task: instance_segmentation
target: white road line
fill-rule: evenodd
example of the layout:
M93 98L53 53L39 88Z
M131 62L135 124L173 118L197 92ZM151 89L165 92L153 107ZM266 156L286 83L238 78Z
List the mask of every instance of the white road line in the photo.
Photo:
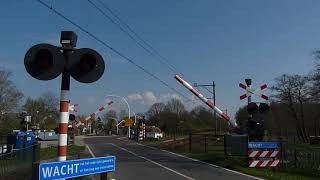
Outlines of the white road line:
M156 148L149 146L141 144L139 145L143 146L148 147L152 149L157 149L162 151L168 153L181 157L194 161L203 163L210 166L217 168L220 168L233 173L241 175L252 178L258 180L264 180L264 179L257 177L246 174L236 171L229 169L219 166L212 164L202 161L192 158L188 157L184 155L179 154L165 150Z
M220 168L227 171L237 174L252 178L258 180L263 180L265 179L253 176L246 174L233 170L229 169L219 166L202 161L179 154L172 152L166 150L160 149L153 147L138 143L134 143L138 145L139 145L153 149L159 150L164 152L168 153L184 158L197 162L203 163L212 167L219 168ZM122 148L112 143L101 143L104 144L110 144L121 149ZM133 154L132 153L139 157L141 156L139 156L132 152L129 153ZM128 150L124 149L122 149L126 151ZM141 157L142 158L144 159L144 157ZM160 165L162 166L161 163ZM152 161L151 159L150 161Z
M150 162L163 168L174 173L183 177L190 180L195 180L195 179L183 174L176 171L163 165L156 162L145 157L139 155L129 150L122 147L116 145L112 143L109 143L112 145L120 149L136 156Z
M95 155L94 154L88 145L86 145L86 147L93 158L95 158Z
M129 137L120 137L116 139L119 139L117 140L127 139Z

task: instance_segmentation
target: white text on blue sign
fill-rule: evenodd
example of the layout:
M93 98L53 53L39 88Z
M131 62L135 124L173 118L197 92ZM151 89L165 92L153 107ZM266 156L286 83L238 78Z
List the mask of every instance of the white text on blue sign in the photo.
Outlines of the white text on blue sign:
M86 159L82 159L69 161L57 162L45 163L41 163L39 166L39 179L42 180L48 180L59 179L76 177L89 175L102 173L107 172L115 171L115 157L113 156L109 156L107 157L103 157Z

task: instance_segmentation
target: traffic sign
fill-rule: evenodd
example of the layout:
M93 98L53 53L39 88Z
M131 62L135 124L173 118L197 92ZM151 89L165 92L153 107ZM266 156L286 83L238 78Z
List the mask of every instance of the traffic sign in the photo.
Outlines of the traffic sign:
M279 149L281 146L280 142L248 142L248 148L253 149Z
M276 159L277 160L250 160L249 163L249 167L253 168L254 167L276 167L280 166L281 162L280 164L280 160Z
M125 120L125 126L130 127L128 126L133 126L134 122L134 120L128 118L126 119Z
M240 96L240 100L242 100L253 95L253 94L258 96L266 100L270 99L269 98L269 97L265 95L260 92L261 91L267 88L267 85L265 84L261 85L260 87L256 89L252 89L252 88L242 83L241 84L240 82L239 87L246 90L246 94L244 94Z
M96 174L115 171L115 156L107 156L109 157L104 157L94 158L84 159L65 161L58 162L40 163L39 166L39 180L45 180L62 179L71 178Z

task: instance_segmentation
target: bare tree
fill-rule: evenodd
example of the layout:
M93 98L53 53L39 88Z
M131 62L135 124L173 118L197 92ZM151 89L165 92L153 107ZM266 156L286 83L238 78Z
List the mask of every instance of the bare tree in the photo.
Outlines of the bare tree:
M148 117L151 117L159 114L165 110L165 104L163 103L156 103L154 104L153 104L147 112L148 113L146 113Z
M111 118L117 118L117 112L114 110L110 110L106 112L103 116L103 121L107 120Z
M165 110L169 112L171 112L175 114L177 114L178 117L181 117L186 111L185 107L181 101L178 99L174 98L172 99L168 102L167 103L165 106Z
M110 110L104 114L102 120L105 124L105 128L107 131L114 130L116 126L117 122L116 123L117 116L117 112L114 110Z
M14 112L18 109L19 103L23 97L23 93L18 90L10 79L11 76L11 72L5 69L4 67L0 67L0 133L4 133L5 132L10 131L14 128L18 128L19 123L15 123L19 120L18 119L10 113L16 113Z
M3 67L0 67L0 112L1 110L2 114L8 112L12 112L16 110L18 106L18 104L21 100L23 96L23 95L14 85L10 79L11 73L11 72L7 70Z
M318 51L313 52L313 54L315 58L314 67L311 74L310 75L310 79L312 83L312 86L310 88L310 92L312 97L312 101L319 103L320 101L320 50L316 50Z
M310 96L309 91L310 87L308 79L306 76L297 75L293 75L283 74L275 79L275 85L271 88L275 93L273 97L278 103L285 104L290 111L292 117L295 121L296 128L296 132L299 139L300 139L304 142L308 141L305 125L304 109L304 105L310 100Z
M159 126L160 120L160 115L165 109L165 104L163 103L155 103L155 105L154 103L146 113L148 120L148 124L151 125Z

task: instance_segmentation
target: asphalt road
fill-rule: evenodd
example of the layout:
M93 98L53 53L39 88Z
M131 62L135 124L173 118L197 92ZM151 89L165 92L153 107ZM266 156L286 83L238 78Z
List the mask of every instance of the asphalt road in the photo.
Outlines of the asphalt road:
M176 154L170 152L139 144L133 141L128 141L126 137L114 136L108 137L92 137L83 139L83 142L88 145L95 157L110 155L116 156L116 170L115 175L117 180L137 180L141 179L156 180L184 180L188 179L190 180L194 179L199 180L239 180L260 179L246 175L219 167L199 161L195 160Z

